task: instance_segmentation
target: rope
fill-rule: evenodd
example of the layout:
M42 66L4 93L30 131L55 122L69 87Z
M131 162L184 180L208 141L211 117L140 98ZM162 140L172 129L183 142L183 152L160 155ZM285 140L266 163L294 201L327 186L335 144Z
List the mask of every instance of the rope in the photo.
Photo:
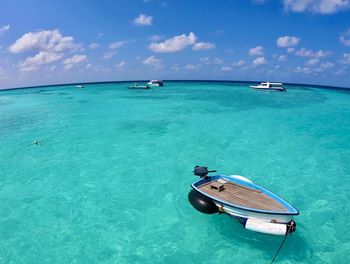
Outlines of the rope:
M286 240L288 236L290 228L292 228L292 226L291 225L287 225L287 228L285 236L280 246L274 256L270 264L272 264L275 260L280 251Z

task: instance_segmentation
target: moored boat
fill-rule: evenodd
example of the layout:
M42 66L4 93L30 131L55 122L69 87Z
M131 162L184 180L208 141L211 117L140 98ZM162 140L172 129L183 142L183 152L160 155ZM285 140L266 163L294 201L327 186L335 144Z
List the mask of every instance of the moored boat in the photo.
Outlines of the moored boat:
M285 91L287 90L283 87L283 83L271 82L263 82L258 85L249 86L251 87L249 88L265 90L281 91Z
M154 87L162 86L160 87L164 86L164 85L163 81L159 80L151 80L146 84L150 86L156 86Z
M224 213L235 218L247 229L263 233L275 235L283 235L294 232L296 228L296 224L293 220L293 216L298 215L299 211L285 200L268 190L254 183L245 177L238 175L229 175L219 174L208 177L208 172L216 172L214 171L208 171L206 167L196 166L194 170L195 175L200 176L200 179L191 184L192 189L189 194L189 200L194 208L203 213L211 214L216 213Z
M148 85L139 85L137 83L133 84L133 85L128 87L128 89L148 89L152 88Z

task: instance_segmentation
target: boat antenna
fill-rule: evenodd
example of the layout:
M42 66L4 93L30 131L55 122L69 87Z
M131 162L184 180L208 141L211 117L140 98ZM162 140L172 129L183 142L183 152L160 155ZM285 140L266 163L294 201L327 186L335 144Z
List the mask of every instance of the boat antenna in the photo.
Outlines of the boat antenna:
M287 227L285 235L283 240L274 256L270 264L273 264L280 251L286 240L288 236L288 234L290 234L295 231L296 225L296 223L294 221L290 221L287 225Z

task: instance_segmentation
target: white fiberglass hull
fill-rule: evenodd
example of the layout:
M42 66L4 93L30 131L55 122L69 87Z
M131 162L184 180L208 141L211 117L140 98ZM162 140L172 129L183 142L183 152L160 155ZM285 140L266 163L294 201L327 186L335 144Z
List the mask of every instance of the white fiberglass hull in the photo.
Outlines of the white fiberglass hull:
M250 218L263 220L269 222L287 223L291 221L293 219L293 215L270 214L266 213L259 213L233 207L227 206L228 205L223 205L217 202L214 203L218 206L218 207L220 211L224 212L231 216L249 219Z
M262 90L268 90L281 91L285 91L285 88L281 87L268 87L254 86L250 86L250 88Z

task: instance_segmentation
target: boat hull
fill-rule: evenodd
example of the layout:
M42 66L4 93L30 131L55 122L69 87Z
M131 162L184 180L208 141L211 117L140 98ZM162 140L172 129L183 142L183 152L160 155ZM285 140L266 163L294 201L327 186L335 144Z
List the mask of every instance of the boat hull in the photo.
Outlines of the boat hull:
M270 88L264 87L254 86L250 86L250 88L259 90L274 91L279 91L283 92L286 91L285 88L281 87L271 87L273 88L269 87Z
M236 175L226 176L228 175L216 175L214 176L204 176L195 182L191 184L192 190L189 194L189 200L192 206L199 211L206 214L212 214L217 212L224 213L238 220L246 229L257 232L273 235L284 235L296 231L296 224L293 220L293 216L298 215L298 210L280 197L268 190L256 184L242 176Z
M242 218L247 219L251 218L256 219L260 219L268 222L287 223L294 219L293 218L294 215L284 214L282 215L278 214L274 214L259 212L254 212L243 209L241 209L234 207L215 201L214 202L221 212L228 214L229 216Z
M236 175L229 176L225 175L216 175L202 178L192 184L191 187L202 195L206 196L212 200L222 213L223 212L233 217L246 218L244 219L253 218L260 219L265 221L269 221L281 223L287 223L291 221L295 215L299 214L298 210L286 201L280 197L268 190L260 186L255 184L242 176ZM231 183L236 184L248 190L260 192L266 197L281 205L284 209L265 209L251 206L251 207L245 205L239 204L235 204L221 198L217 195L210 194L201 187L205 185L219 180L224 180Z
M129 87L127 88L129 89L150 89L150 86L131 86Z

